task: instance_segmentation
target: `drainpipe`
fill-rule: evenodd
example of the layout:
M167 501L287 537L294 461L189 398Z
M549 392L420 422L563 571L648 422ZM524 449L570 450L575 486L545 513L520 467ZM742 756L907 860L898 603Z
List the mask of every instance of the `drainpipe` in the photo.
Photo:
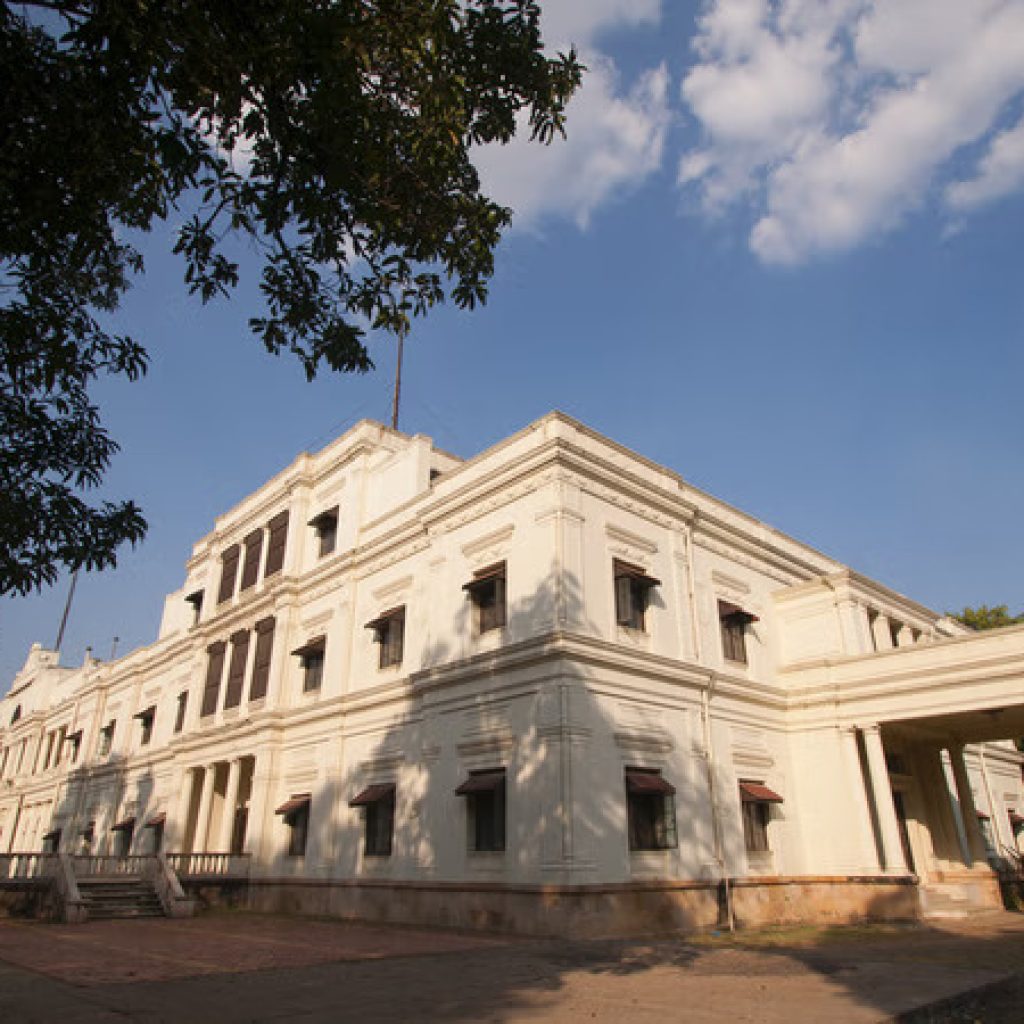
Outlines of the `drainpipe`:
M703 741L712 824L714 858L724 890L729 931L734 933L735 927L730 882L725 864L723 835L719 813L714 771L715 762L710 717L710 710L714 687L715 677L713 672L709 672L707 687L701 692L701 713L703 733ZM684 532L686 546L687 580L693 650L695 661L699 664L702 659L702 649L697 612L695 574L693 559L693 529L699 514L695 511L688 527Z
M715 679L714 674L710 672L707 686L702 692L702 715L704 750L707 772L707 779L713 830L714 857L724 889L728 927L730 932L734 932L735 926L729 877L726 868L721 822L719 815L714 770L715 761L713 747L710 711Z

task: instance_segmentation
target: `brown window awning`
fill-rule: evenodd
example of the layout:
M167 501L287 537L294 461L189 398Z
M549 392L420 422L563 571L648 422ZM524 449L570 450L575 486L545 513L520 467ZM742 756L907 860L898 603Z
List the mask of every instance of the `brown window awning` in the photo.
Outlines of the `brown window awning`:
M774 803L784 803L783 798L770 788L760 783L741 781L739 785L741 800L743 802Z
M308 521L308 525L318 529L328 525L337 523L339 516L339 505L320 512Z
M135 826L136 818L133 816L122 820L111 827L111 831L129 831L133 830Z
M144 827L147 828L155 828L164 826L166 819L166 813L159 813L146 820Z
M613 572L614 578L629 578L648 588L652 588L661 585L661 581L648 574L642 567L615 559L613 563Z
M505 773L504 769L472 773L455 791L455 795L467 795L475 793L494 791L502 785L505 779Z
M297 794L292 796L275 810L275 814L280 815L290 815L309 805L311 801L311 794L307 793L303 794Z
M982 810L976 811L978 820L986 821L990 820L990 815Z
M154 718L156 709L155 705L136 713L133 717L136 719L143 720Z
M1009 819L1011 826L1016 829L1024 825L1024 815L1019 814L1015 810L1011 809L1008 812Z
M718 606L719 616L720 620L731 620L740 621L745 624L759 621L758 617L749 612L740 606L723 600L718 600Z
M83 824L78 834L85 836L90 836L94 833L95 827L95 821L91 820Z
M659 773L627 769L625 773L626 786L629 793L644 795L674 795L676 791L675 787L662 777Z
M54 829L44 834L41 838L43 842L56 841L62 836L62 829Z
M484 586L488 585L494 580L504 578L506 574L506 563L503 561L474 572L473 577L469 582L463 585L462 589L469 592Z
M321 653L325 650L326 640L326 635L321 635L312 638L303 645L295 649L291 652L293 656L304 657L314 654Z
M365 806L389 799L394 795L396 788L395 783L377 784L368 786L349 802L349 807L358 807Z
M83 735L83 730L79 729L71 733L66 738L66 742L74 743L76 744L81 742Z
M391 620L404 617L405 611L405 605L383 611L375 618L366 623L365 628L379 631L388 625Z

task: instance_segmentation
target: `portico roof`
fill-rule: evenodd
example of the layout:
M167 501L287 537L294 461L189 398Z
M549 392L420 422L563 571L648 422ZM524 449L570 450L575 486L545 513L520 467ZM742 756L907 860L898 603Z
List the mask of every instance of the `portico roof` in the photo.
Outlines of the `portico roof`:
M852 725L901 723L934 733L937 737L967 743L1024 737L1024 624L876 653L815 661L782 669L780 679L787 688L791 714L797 723L812 727L827 720Z

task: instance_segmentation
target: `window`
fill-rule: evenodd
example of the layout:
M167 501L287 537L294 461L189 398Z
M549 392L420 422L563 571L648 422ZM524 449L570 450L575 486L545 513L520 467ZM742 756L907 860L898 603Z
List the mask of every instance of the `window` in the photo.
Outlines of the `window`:
M305 793L294 795L277 809L275 813L282 816L285 823L290 829L289 840L287 850L288 855L297 857L305 855L308 832L311 794Z
M231 599L234 593L235 584L240 554L239 544L233 544L221 554L222 566L220 584L218 592L218 605Z
M183 730L187 708L188 696L188 692L184 691L178 695L177 702L177 707L174 728L174 734L180 733Z
M677 847L677 840L674 802L675 788L661 776L660 769L628 768L624 771L627 803L627 825L630 851L661 850Z
M900 622L890 619L889 622L889 630L892 647L896 648L900 646L900 634L904 626Z
M224 709L233 708L240 706L243 690L249 643L249 630L241 629L231 635L231 655L225 691Z
M748 853L766 853L770 851L768 828L771 817L771 804L782 803L782 797L761 782L746 780L739 783L745 848Z
M124 857L130 854L135 827L135 817L129 817L114 825L111 829L115 834L113 855Z
M470 772L468 777L456 790L456 794L466 798L469 849L476 852L499 852L505 850L506 769L488 769Z
M278 573L283 567L287 535L289 515L288 511L283 511L268 522L269 536L267 559L264 574L265 578Z
M208 663L200 714L201 718L206 718L215 714L219 701L219 688L225 659L226 645L222 640L208 646Z
M337 540L337 532L339 513L339 507L335 506L331 509L322 512L309 521L309 525L314 528L318 542L318 557L322 558L334 552Z
M738 664L747 665L746 636L746 628L749 623L758 621L757 617L734 604L720 600L718 605L723 654L725 660Z
M105 756L111 752L116 725L116 721L112 720L105 727L100 730L98 752L99 756Z
M320 636L312 639L291 653L300 658L303 671L303 693L319 691L322 685L325 651L325 636Z
M83 735L83 731L80 729L72 733L67 736L67 742L70 747L70 759L72 763L77 763L81 750L81 744Z
M394 784L376 784L366 788L350 801L350 807L364 807L365 827L364 852L366 856L391 856L395 811L395 798L396 788Z
M158 854L161 850L163 846L163 842L166 817L166 813L160 813L146 820L144 828L149 832L149 850L151 854Z
M366 624L366 628L374 630L376 643L380 644L379 655L379 665L381 669L401 664L403 658L405 607L401 606L386 611Z
M156 706L152 706L133 716L141 722L141 730L140 745L145 746L151 742L155 717Z
M43 845L42 852L47 853L59 853L62 830L58 828L45 833L42 837L42 843Z
M258 580L263 540L263 529L258 529L247 535L244 539L245 555L240 587L240 591L244 591L253 587Z
M19 721L22 715L22 709L21 705L17 705L14 710L11 717L10 724L13 725Z
M198 624L200 620L204 594L204 590L198 590L186 596L185 599L186 603L190 605L192 609L192 620L191 625L194 626Z
M268 617L256 622L255 629L257 639L252 677L249 695L249 702L264 698L267 692L273 648L275 621L274 617Z
M474 573L474 578L462 587L468 594L476 613L476 628L479 635L506 625L506 563L501 562Z
M660 581L646 574L643 568L615 559L613 563L613 573L615 592L616 621L621 626L641 631L645 630L645 614L649 601L651 589L660 585Z

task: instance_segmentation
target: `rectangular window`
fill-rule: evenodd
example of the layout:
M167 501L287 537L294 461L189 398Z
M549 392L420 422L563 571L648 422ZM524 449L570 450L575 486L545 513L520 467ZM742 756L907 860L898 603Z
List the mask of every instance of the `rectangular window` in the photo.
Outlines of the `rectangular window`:
M244 539L245 555L240 587L241 592L251 588L256 584L258 578L262 551L263 535L263 529L258 529L247 535Z
M44 771L49 768L54 747L56 734L52 731L47 734L47 742L45 755L42 767Z
M237 631L231 635L231 655L225 692L224 709L232 708L240 706L243 690L249 643L249 631L244 629Z
M129 817L114 825L111 829L115 834L113 855L122 857L130 855L135 828L135 817Z
M333 553L336 547L339 512L339 507L335 506L331 509L323 511L308 522L314 528L318 543L318 557L323 558Z
M750 623L758 621L756 617L735 604L719 600L718 607L723 655L725 660L738 664L744 665L748 664L746 645L746 628Z
M472 580L463 586L469 597L475 612L477 633L482 634L492 630L504 627L506 623L506 562L501 562L476 572Z
M221 556L222 566L220 584L218 592L218 604L221 604L233 598L240 554L239 544L233 544L224 551Z
M470 772L468 777L456 790L456 794L466 797L469 849L475 852L499 852L505 850L506 792L506 773L504 768Z
M199 590L189 594L185 598L185 602L190 605L192 610L191 625L194 626L198 624L200 620L204 594L204 590Z
M287 852L289 856L298 857L305 855L308 834L311 793L294 795L277 809L275 813L282 816L285 823L290 830Z
M218 641L208 647L208 666L200 712L200 716L204 718L214 715L218 707L220 685L225 660L226 642Z
M252 678L249 695L250 702L264 698L267 692L272 657L275 622L274 616L259 620L255 625L256 638L256 646Z
M651 590L660 585L660 581L648 575L642 567L614 559L613 564L613 574L615 590L616 621L620 626L641 631L645 630L645 613L649 603Z
M174 734L180 733L183 730L187 708L188 691L181 692L177 699L177 707L174 728Z
M627 820L629 847L631 851L644 851L668 849L677 847L677 840L674 802L675 788L662 777L660 770L633 767L625 769L625 782L627 805Z
M81 752L81 747L83 732L80 728L66 738L70 748L70 759L73 764L77 762Z
M379 665L380 669L400 665L403 659L405 612L405 605L385 611L366 624L366 628L374 630L374 641L379 644Z
M47 853L57 853L59 852L62 833L62 829L54 829L42 835L42 844L43 842L42 852Z
M350 807L364 807L365 819L365 829L364 852L366 856L390 856L392 851L395 811L396 786L390 783L372 785L363 790L350 803Z
M303 693L319 691L322 687L326 637L320 636L310 640L304 645L296 649L292 653L300 658L303 672Z
M99 738L98 753L99 756L105 756L109 754L111 750L116 726L116 721L112 720L100 730Z
M137 713L134 717L139 720L141 728L140 737L140 746L148 745L152 739L156 707L152 706L141 712Z
M742 779L739 785L745 848L748 853L766 853L770 851L768 828L771 817L771 804L784 802L782 797L761 782Z
M273 517L268 524L269 536L267 559L264 574L265 578L280 572L283 567L287 536L289 514L287 510Z

